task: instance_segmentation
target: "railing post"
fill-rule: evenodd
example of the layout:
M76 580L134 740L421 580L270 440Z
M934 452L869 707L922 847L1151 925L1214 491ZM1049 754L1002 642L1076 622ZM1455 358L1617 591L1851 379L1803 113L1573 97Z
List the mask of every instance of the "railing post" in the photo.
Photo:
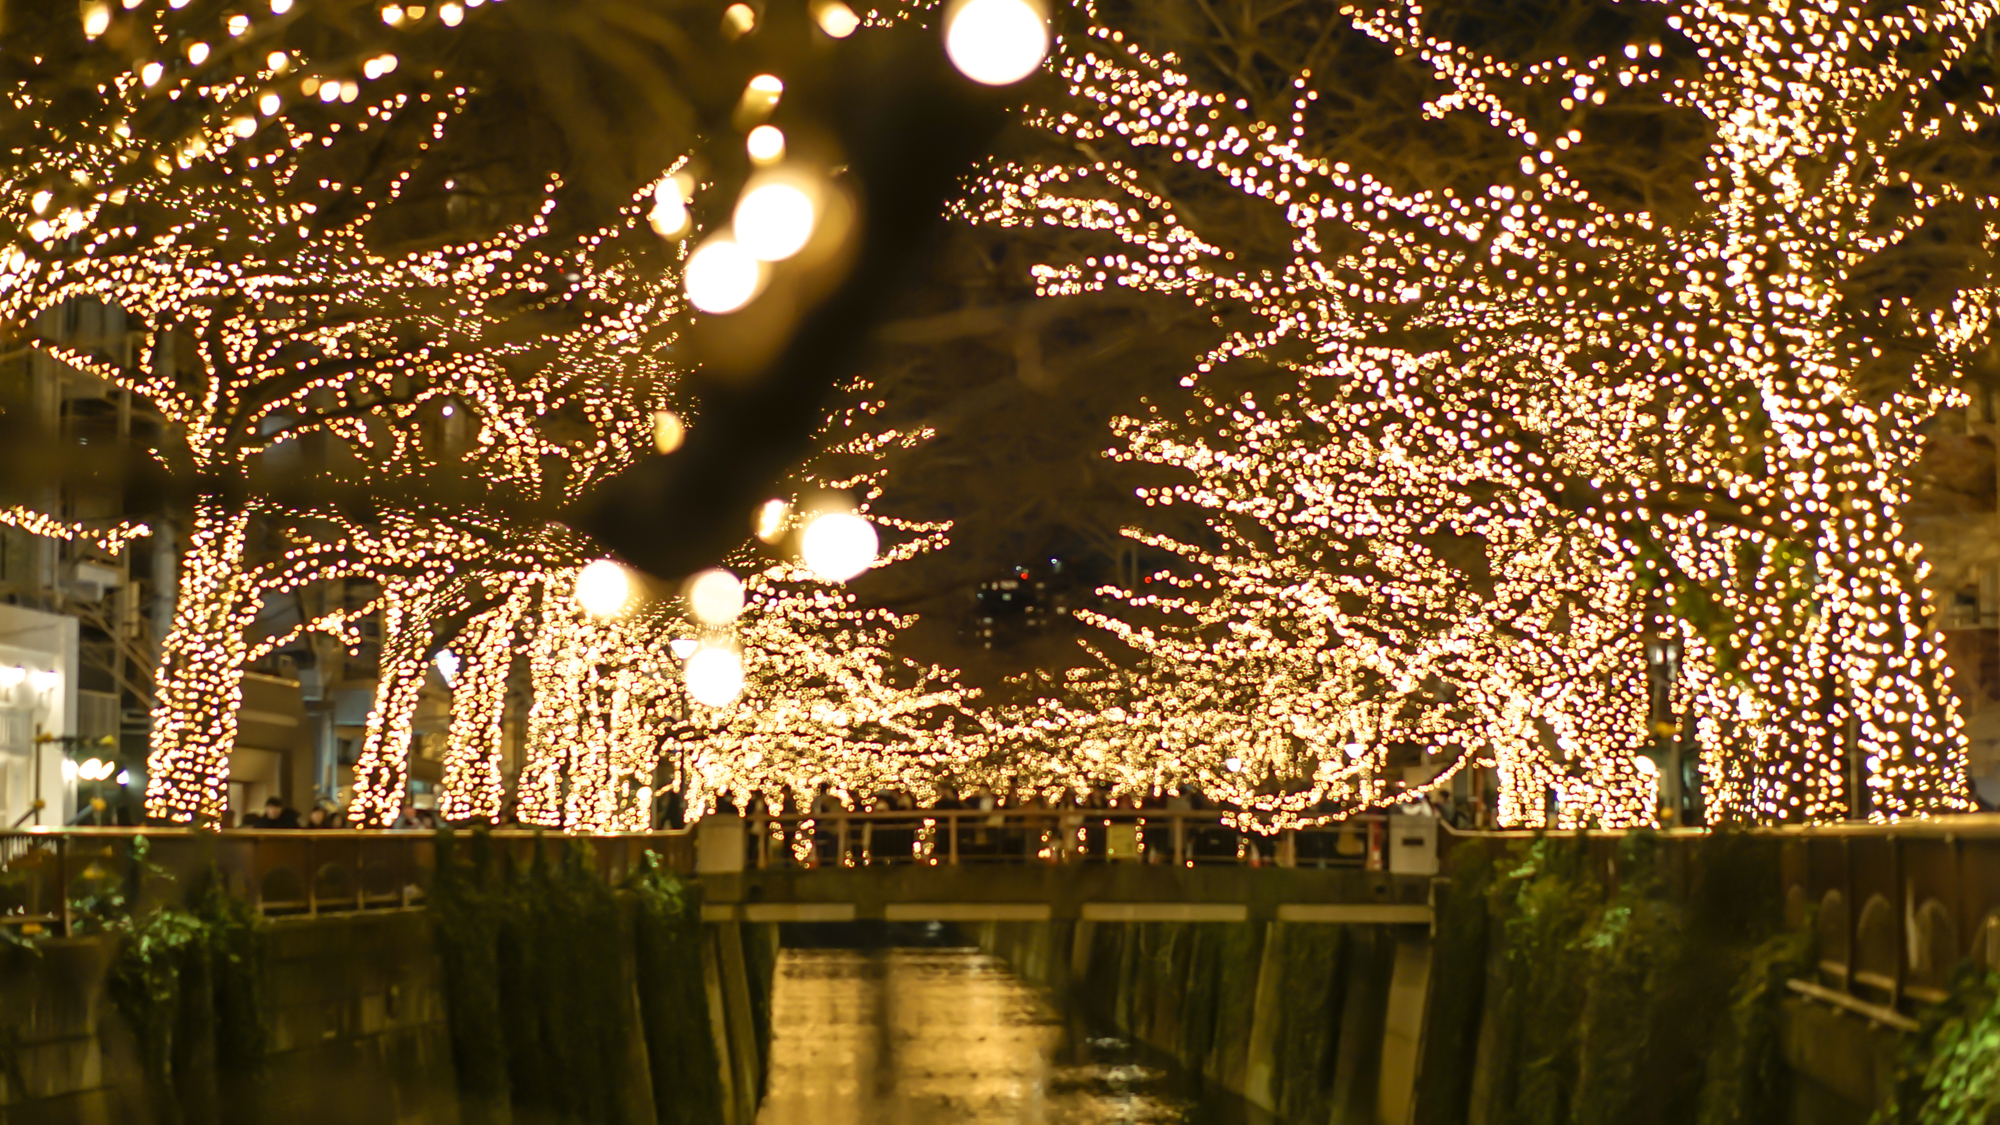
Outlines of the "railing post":
M62 835L57 837L57 854L59 911L62 933L65 938L72 936L71 897L68 890L68 835Z
M948 865L957 866L959 862L959 838L958 811L947 811L945 823L948 836Z
M849 817L844 813L838 817L837 830L837 854L836 865L841 866L849 866Z
M266 912L262 892L262 876L259 852L259 837L252 835L249 839L250 849L249 870L250 892L255 909L260 917Z
M363 846L361 838L357 835L355 851L354 876L355 892L355 909L358 914L366 910L366 899L365 880L363 870Z
M314 841L309 837L305 840L306 850L305 876L308 911L309 916L316 917L318 913L317 894L317 869L314 859Z
M1903 853L1898 835L1890 834L1887 839L1890 852L1893 900L1892 907L1898 913L1898 921L1894 928L1896 954L1890 1002L1890 1008L1900 1008L1907 981L1909 962L1908 935L1914 907L1907 884Z
M1173 862L1176 867L1186 866L1185 857L1186 827L1187 815L1185 811L1176 810L1173 814Z

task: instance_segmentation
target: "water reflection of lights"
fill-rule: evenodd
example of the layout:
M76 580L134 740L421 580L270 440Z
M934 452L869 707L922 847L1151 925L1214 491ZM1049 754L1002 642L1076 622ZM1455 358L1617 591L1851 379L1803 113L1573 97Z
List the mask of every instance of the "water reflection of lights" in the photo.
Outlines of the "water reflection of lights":
M1164 1071L1119 1057L1125 1046L1116 1040L1088 1040L1082 1052L1067 1044L1059 1018L1039 992L1015 978L1000 962L971 950L785 950L772 1000L773 1041L768 1090L757 1125L1219 1125L1220 1120L1174 1092Z

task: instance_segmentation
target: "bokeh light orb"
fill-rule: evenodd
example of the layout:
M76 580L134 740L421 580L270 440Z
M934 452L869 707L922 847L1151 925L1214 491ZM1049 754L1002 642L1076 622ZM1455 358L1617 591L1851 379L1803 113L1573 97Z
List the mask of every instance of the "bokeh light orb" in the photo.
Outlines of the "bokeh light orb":
M717 645L700 648L686 660L683 671L684 680L691 699L708 706L721 706L731 703L741 695L745 680L741 658L734 650Z
M832 0L818 9L816 18L819 26L824 33L833 38L845 38L853 33L860 25L860 19L850 7L839 0Z
M718 235L702 243L689 257L684 267L684 282L688 299L699 310L714 314L724 314L740 309L755 297L761 285L763 266L755 256L732 238Z
M867 570L876 560L879 544L877 532L865 518L851 512L832 512L817 516L808 523L801 537L800 550L806 566L817 577L825 581L844 582Z
M754 163L761 165L769 164L782 159L786 150L786 142L783 132L775 126L765 124L753 128L746 138L746 151Z
M1025 78L1039 66L1048 51L1049 37L1043 11L1026 0L968 0L949 15L946 30L946 52L955 66L970 79L986 85L1007 85Z
M587 564L578 574L575 590L575 598L586 612L596 617L607 618L618 616L627 610L635 599L637 587L628 569L611 559L600 559Z
M676 412L669 410L661 410L653 413L653 438L656 451L662 454L669 454L677 450L684 442L686 434L685 424Z
M762 261L780 261L798 254L813 234L817 209L811 193L802 185L785 180L770 180L750 185L738 202L733 215L734 235L740 245Z
M745 603L745 587L739 578L727 570L716 568L699 573L689 581L686 594L690 611L696 619L707 625L725 625L734 620L742 613Z

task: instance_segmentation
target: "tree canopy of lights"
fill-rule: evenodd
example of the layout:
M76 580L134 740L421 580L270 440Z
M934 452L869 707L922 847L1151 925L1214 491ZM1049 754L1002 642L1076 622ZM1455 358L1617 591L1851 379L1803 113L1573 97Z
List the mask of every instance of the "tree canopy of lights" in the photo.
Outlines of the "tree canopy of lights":
M964 207L979 222L1095 231L1093 252L1044 262L1036 277L1048 296L1122 288L1183 299L1226 334L1186 377L1191 407L1160 407L1123 425L1125 457L1186 466L1195 479L1148 495L1155 504L1197 504L1213 534L1183 543L1133 532L1182 556L1170 596L1137 591L1111 628L1139 650L1138 670L1086 678L1086 707L1060 707L1040 722L1143 768L1155 745L1174 768L1276 813L1321 800L1362 804L1396 796L1369 786L1394 748L1500 766L1507 822L1541 823L1551 794L1565 824L1649 819L1643 643L1676 640L1687 654L1671 705L1698 748L1711 820L1790 821L1917 815L1966 808L1963 733L1920 587L1925 568L1898 519L1925 419L1964 402L1962 381L1990 345L1993 105L1992 4L1579 3L1351 3L1320 27L1264 28L1285 50L1153 50L1101 13L1057 57L1068 97L1030 114L1065 155L996 165ZM1205 718L1235 701L1238 726Z
M429 145L449 137L468 105L466 91L435 70L367 90L341 83L326 112L267 113L245 130L227 116L194 114L171 154L141 140L128 123L154 110L160 77L143 72L110 77L82 122L59 123L31 83L17 88L15 108L56 137L30 174L7 182L0 204L32 240L0 251L0 313L16 338L150 402L173 428L173 439L152 455L196 491L173 626L162 647L147 800L151 816L212 822L220 813L245 664L308 631L350 640L360 618L464 586L453 577L540 533L534 521L507 516L509 504L560 504L630 461L671 381L664 350L677 327L679 247L661 241L644 222L654 184L639 184L593 228L560 213L561 178L550 177L534 200L479 238L411 244L393 205ZM35 335L36 312L75 299L118 307L144 331L138 362L130 366ZM248 635L263 601L334 577L371 579L385 593L378 603L337 607L278 637ZM277 51L247 70L175 80L189 102L212 106L287 83L303 62ZM51 211L48 177L97 186L148 163L157 170ZM455 504L392 501L400 481L416 496L439 494L438 481L456 481ZM368 503L346 504L342 487L366 489ZM371 719L370 745L394 735Z
M940 777L986 776L984 726L950 672L897 657L890 648L908 616L864 606L840 584L815 578L795 556L795 540L817 506L848 496L893 541L875 565L892 565L943 544L946 528L871 513L883 454L929 437L870 424L881 403L854 396L821 433L820 452L753 538L726 562L744 578L745 605L733 620L703 624L676 598L644 600L623 613L597 618L574 597L584 544L569 536L516 544L480 572L403 590L386 611L384 671L358 773L353 813L361 823L387 824L396 813L407 776L411 719L434 652L447 643L459 661L445 754L443 808L448 817L499 819L507 802L500 770L499 725L513 656L525 655L531 688L524 756L513 799L520 821L573 831L631 831L650 827L653 789L666 765L695 813L712 808L725 796L741 809L754 793L802 808L822 785L858 801L883 788L934 793ZM742 692L730 700L702 703L684 681L690 658L708 648L730 652L743 670Z

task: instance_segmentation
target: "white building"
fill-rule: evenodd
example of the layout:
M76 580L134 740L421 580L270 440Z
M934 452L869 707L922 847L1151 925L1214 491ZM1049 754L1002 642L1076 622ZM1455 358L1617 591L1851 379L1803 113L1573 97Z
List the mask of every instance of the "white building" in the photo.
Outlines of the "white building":
M67 741L78 728L78 619L19 606L0 604L0 827L66 824L75 813L77 787L73 771L64 767L70 756Z

